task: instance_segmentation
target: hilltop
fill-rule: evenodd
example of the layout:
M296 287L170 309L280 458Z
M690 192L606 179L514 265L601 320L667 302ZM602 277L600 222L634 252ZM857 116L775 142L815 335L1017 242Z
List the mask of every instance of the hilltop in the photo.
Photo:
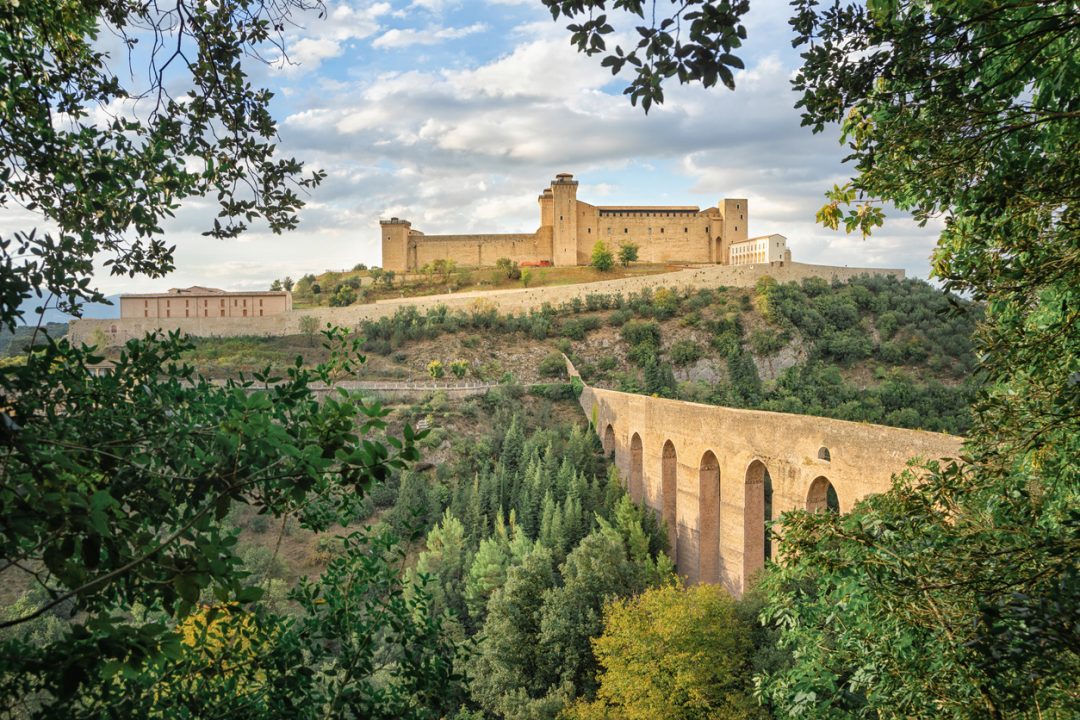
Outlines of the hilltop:
M971 336L981 308L945 294L922 281L865 276L846 284L815 279L781 285L765 277L755 287L682 290L661 287L627 296L597 294L525 314L503 315L481 303L468 312L436 308L425 313L406 306L392 316L359 324L368 358L358 379L423 382L461 380L503 383L559 382L564 376L560 353L569 355L587 381L595 386L717 404L816 415L961 434L969 427L968 405L974 390ZM198 339L190 359L210 374L222 377L272 366L283 367L300 354L311 365L324 357L317 336L273 338Z

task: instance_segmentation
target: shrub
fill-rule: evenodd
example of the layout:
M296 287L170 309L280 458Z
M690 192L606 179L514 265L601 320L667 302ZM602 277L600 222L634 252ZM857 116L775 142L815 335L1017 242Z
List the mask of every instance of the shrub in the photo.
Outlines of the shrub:
M560 352L552 352L545 356L538 366L538 372L542 377L557 378L563 378L567 377L567 370L564 357Z
M593 247L591 259L591 266L601 272L609 272L614 266L614 258L612 253L602 240L598 240Z
M353 304L356 300L356 294L355 290L346 284L338 285L329 300L329 305L333 307L345 307Z
M469 364L467 360L459 359L450 363L450 371L456 378L461 379L465 377L469 369Z
M620 309L611 314L608 318L608 324L613 327L621 327L631 320L633 316L632 312L627 309Z
M445 373L445 369L443 363L439 360L433 360L428 364L427 369L428 374L434 379L439 379L443 377Z
M522 278L522 272L518 263L506 257L497 259L496 263L496 267L500 275L512 280L517 280Z
M639 246L629 241L625 241L620 244L619 255L619 260L624 268L629 267L630 263L638 260L638 256Z
M657 348L661 345L661 332L660 327L656 322L644 321L632 321L623 325L620 334L623 340L628 344L632 346L643 344L649 344Z
M669 353L673 364L680 367L692 364L702 357L702 348L696 343L690 340L683 340L675 343L671 346Z

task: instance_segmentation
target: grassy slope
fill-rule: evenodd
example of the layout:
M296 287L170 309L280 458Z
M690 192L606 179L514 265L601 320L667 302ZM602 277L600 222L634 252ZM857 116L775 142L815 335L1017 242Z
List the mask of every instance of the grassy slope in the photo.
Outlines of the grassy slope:
M502 272L493 268L463 268L447 275L431 275L413 274L395 277L391 287L382 282L375 283L369 271L326 272L313 277L320 290L318 294L311 293L312 283L300 281L293 288L294 307L298 309L328 305L336 287L349 282L358 283L361 288L357 302L362 303L394 298L415 297L452 292L463 292L519 288L524 286L523 279L510 279ZM683 269L685 265L636 263L627 269L617 265L610 271L602 273L589 266L571 267L521 268L529 271L528 287L556 286L583 283L670 272Z

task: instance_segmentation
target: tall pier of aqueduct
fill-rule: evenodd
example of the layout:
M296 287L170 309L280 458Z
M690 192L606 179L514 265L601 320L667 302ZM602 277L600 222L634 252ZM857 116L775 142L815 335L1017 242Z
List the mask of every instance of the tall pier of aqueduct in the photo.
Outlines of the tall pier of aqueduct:
M579 402L601 437L605 453L612 454L631 496L656 511L664 519L678 572L692 582L720 583L735 596L741 595L749 578L763 567L766 556L765 523L792 509L824 509L831 505L843 513L862 497L890 489L892 476L904 469L911 458L937 459L958 457L963 438L944 434L790 414L719 407L593 388L585 385ZM581 379L568 360L570 374Z

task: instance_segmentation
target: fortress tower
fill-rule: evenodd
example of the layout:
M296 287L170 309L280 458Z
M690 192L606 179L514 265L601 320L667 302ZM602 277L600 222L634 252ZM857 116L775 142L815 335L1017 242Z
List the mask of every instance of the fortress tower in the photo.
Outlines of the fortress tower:
M409 238L411 227L411 223L405 220L393 217L389 220L381 220L380 225L382 240L382 268L402 272L409 269Z
M550 188L552 199L553 253L552 261L555 266L570 266L579 264L578 208L577 195L578 183L570 173L559 173Z

